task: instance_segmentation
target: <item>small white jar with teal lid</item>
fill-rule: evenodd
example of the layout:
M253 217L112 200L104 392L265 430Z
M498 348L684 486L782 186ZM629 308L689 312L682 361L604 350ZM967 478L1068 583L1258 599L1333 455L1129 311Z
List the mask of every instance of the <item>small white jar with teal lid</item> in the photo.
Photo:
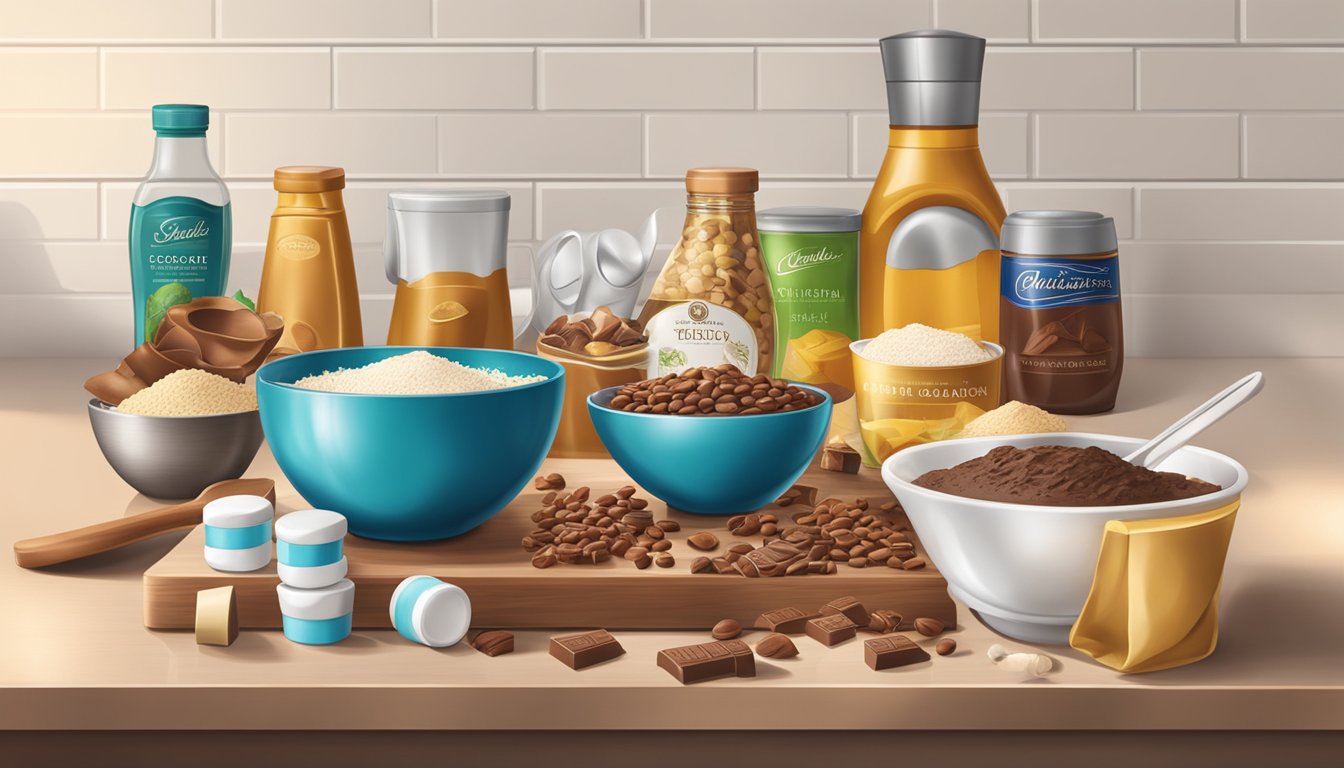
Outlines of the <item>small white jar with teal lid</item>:
M329 510L310 509L292 512L278 518L275 523L277 566L278 577L287 585L304 589L316 589L334 584L347 576L348 564L343 552L343 540L348 530L347 520L343 515Z
M332 644L344 639L351 633L354 602L355 584L347 579L342 579L331 585L317 589L296 588L282 583L276 586L282 615L282 626L285 637L293 642L312 645Z
M206 504L202 514L205 531L204 559L209 566L217 571L236 572L254 571L266 566L272 558L272 524L274 513L273 505L264 497L251 495L234 495L213 500Z
M469 630L471 618L471 603L467 595L461 588L427 575L417 575L406 578L395 589L390 602L390 615L394 627L404 638L431 647L446 647L458 643Z

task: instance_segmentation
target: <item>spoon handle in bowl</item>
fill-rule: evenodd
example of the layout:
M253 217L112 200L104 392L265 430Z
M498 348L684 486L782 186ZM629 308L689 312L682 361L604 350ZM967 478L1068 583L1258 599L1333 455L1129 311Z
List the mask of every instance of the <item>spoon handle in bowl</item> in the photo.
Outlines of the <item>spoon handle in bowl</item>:
M205 501L197 499L180 504L160 508L134 515L91 525L69 531L18 541L13 546L16 564L25 568L36 568L65 562L112 550L158 536L171 531L194 526L201 523Z

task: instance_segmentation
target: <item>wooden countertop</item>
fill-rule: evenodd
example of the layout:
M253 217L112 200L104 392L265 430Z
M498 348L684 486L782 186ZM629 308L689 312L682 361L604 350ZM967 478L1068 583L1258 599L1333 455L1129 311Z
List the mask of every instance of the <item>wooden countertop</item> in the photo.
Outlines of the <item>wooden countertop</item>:
M1200 437L1199 444L1237 457L1252 473L1225 570L1220 643L1214 656L1190 667L1139 676L1118 675L1068 648L1048 647L1057 671L1045 680L1028 680L997 670L983 656L991 642L1022 648L989 632L962 606L958 654L913 668L874 673L863 664L859 640L829 649L800 637L801 657L789 661L759 660L759 677L682 687L653 663L657 649L708 639L690 632L617 632L628 654L613 663L574 673L546 654L546 632L519 632L515 654L491 659L465 645L440 651L416 646L387 631L360 631L337 647L304 647L287 642L279 632L247 632L230 648L197 647L190 632L152 632L142 626L141 574L180 538L180 534L38 573L17 568L6 556L0 570L0 730L188 729L474 729L958 729L1344 729L1344 518L1344 410L1338 406L1344 359L1315 360L1128 360L1119 405L1114 413L1070 419L1072 429L1146 436L1251 369L1266 371L1267 387L1258 399ZM0 467L4 467L0 539L4 544L153 507L123 483L103 461L88 426L81 383L107 361L0 360ZM249 473L282 479L265 447ZM289 485L281 483L280 502L298 503Z

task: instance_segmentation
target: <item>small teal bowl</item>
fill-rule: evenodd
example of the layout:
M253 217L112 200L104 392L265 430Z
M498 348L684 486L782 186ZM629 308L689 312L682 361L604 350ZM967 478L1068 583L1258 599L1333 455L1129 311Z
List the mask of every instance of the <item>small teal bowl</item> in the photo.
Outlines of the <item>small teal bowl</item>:
M732 515L756 511L770 504L792 486L807 468L824 441L831 413L831 397L820 389L799 385L824 397L822 404L803 410L741 416L698 417L628 412L607 407L620 386L599 390L588 397L588 408L597 433L618 465L639 485L677 510L706 515Z
M540 467L556 433L562 405L564 383L562 366L533 355L503 350L429 347L365 347L314 351L281 358L262 367L255 378L262 426L278 465L309 505L345 514L352 534L387 541L423 541L454 537L481 525L516 497ZM501 390L443 395L371 395L314 391L290 386L299 378L339 368L355 368L419 349L468 366L497 369L510 375L545 375L546 381Z

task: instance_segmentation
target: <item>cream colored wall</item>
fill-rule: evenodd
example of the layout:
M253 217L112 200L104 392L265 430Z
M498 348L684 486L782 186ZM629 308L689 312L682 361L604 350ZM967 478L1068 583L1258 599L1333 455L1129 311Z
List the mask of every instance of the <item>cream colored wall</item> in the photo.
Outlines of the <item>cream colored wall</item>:
M371 341L383 337L391 296L380 263L385 193L406 184L502 186L513 194L511 265L515 284L524 284L531 249L557 229L636 225L651 208L665 205L664 232L678 227L682 172L692 164L752 165L763 171L759 206L810 203L861 207L884 147L886 119L877 36L939 24L989 37L982 108L984 152L1009 209L1072 206L1114 215L1122 238L1127 344L1133 356L1344 355L1344 3L1323 0L291 0L0 0L0 355L121 355L131 332L125 240L130 197L151 156L150 104L188 100L212 105L212 155L234 194L235 262L231 283L255 292L272 198L268 174L279 164L342 164L351 178L347 200Z

